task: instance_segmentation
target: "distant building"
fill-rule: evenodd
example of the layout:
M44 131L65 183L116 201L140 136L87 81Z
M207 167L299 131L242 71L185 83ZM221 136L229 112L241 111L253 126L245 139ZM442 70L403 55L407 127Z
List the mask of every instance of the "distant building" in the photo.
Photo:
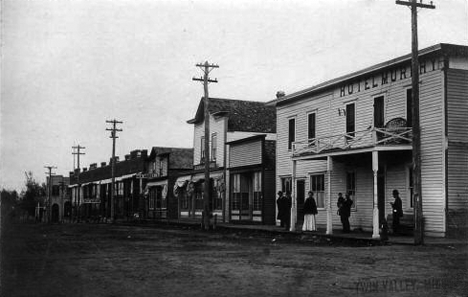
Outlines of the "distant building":
M73 206L73 217L78 219L95 220L102 218L111 218L111 194L112 174L111 163L102 162L98 168L97 162L90 165L89 168L83 168L82 171L76 170L70 173L70 184ZM143 173L145 169L145 164L147 157L147 150L133 150L121 161L116 157L115 169L114 200L114 214L116 218L132 218L139 212L140 206L140 201L139 196L141 192L141 186L137 175Z
M354 201L350 220L352 227L372 231L374 237L379 237L379 225L391 213L392 191L397 188L403 201L404 216L414 221L413 212L412 135L411 57L407 55L320 84L274 100L277 110L277 190L288 190L293 192L293 221L300 223L302 219L300 211L307 191L313 191L319 210L316 221L331 233L333 228L341 228L336 201L339 192L349 193ZM468 47L448 44L438 44L419 51L420 69L420 102L422 197L425 232L430 235L444 236L466 224L466 215L468 204L468 111Z
M49 205L50 216L49 218L51 222L61 222L70 218L71 214L71 192L68 187L69 183L69 177L65 177L61 175L54 175L50 177L52 178L46 177L46 193L47 193L45 205ZM50 192L50 202L49 199L49 190Z
M173 191L174 186L177 178L180 174L191 170L193 162L193 148L187 148L159 147L153 147L149 156L146 162L147 165L145 171L141 177L144 181L145 186L144 190L145 204L145 218L152 219L178 219L179 213L179 201Z

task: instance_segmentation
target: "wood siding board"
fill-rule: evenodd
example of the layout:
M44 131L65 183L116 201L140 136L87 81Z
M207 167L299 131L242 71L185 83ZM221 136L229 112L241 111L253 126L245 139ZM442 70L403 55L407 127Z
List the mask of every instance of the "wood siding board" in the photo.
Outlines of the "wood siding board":
M229 167L233 168L234 167L238 167L254 165L258 165L262 164L262 158L263 160L262 151L262 140L257 140L259 141L254 141L246 143L238 144L234 145L230 145L230 152Z

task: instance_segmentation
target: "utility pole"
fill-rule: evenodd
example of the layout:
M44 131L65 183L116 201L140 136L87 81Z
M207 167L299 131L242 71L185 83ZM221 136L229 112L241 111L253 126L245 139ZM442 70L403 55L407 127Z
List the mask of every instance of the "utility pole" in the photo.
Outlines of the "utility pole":
M78 168L77 177L77 196L75 200L76 204L76 209L75 213L77 221L79 222L80 218L80 202L81 204L80 197L81 188L80 179L80 155L85 155L85 153L80 151L86 147L80 146L79 144L76 146L72 146L73 151L72 154L77 156L77 170Z
M203 72L203 77L197 78L193 78L194 81L199 81L203 82L204 88L204 123L205 127L204 152L205 171L204 173L205 177L204 188L204 197L203 201L204 205L204 210L202 218L202 224L204 229L208 231L210 224L210 217L211 211L209 206L209 202L211 198L210 183L210 155L209 146L210 138L209 111L208 107L209 103L208 84L211 83L218 83L217 79L211 80L208 75L215 68L219 68L219 65L209 64L207 60L205 63L196 64Z
M52 177L52 169L56 169L58 167L52 166L44 166L44 168L48 169L48 172L45 173L48 174L49 179L48 182L48 200L46 204L47 206L47 216L49 224L51 221L51 195Z
M113 140L112 154L111 165L111 177L112 175L111 182L111 219L113 223L114 221L114 211L115 213L114 204L114 194L115 188L114 190L115 182L115 148L116 138L118 138L117 133L123 131L122 129L117 129L116 125L118 124L122 124L124 122L113 119L115 120L106 120L106 123L108 123L112 124L112 128L106 128L106 131L111 131L111 135L110 136Z
M60 191L59 190L60 199L60 203L61 215L59 218L60 222L63 222L64 220L64 210L65 212L64 203L64 198L65 184L63 176L62 175L62 179L59 183L59 187Z
M420 116L419 111L420 107L419 92L419 72L418 49L417 8L424 8L433 9L436 7L432 4L432 0L429 5L422 3L422 0L418 3L414 0L409 1L396 1L396 4L401 5L409 6L411 10L412 36L412 109L412 126L413 131L412 144L413 179L414 209L415 225L414 236L414 244L419 245L425 244L424 243L422 191L421 180L421 145Z

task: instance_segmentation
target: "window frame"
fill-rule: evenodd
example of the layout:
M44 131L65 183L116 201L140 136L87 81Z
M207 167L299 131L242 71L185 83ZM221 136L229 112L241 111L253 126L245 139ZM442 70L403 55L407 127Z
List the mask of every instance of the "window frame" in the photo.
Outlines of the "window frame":
M314 111L308 112L307 115L307 138L309 142L317 137L317 112L315 109ZM311 137L311 131L310 118L312 114L313 116L314 123L313 128L313 137Z
M406 166L406 185L407 190L406 197L406 205L405 209L409 210L413 210L414 208L414 186L413 169L412 164L410 164Z
M293 144L296 140L297 128L296 117L291 117L289 118L288 119L288 151L291 151L293 148ZM292 124L291 126L291 124L292 120L294 124L293 131L291 131Z
M354 202L351 208L352 211L357 211L357 203L356 199L357 185L357 171L355 170L347 170L346 173L346 190L345 194L349 194L350 192L353 194L349 195L352 197L350 197L353 201ZM349 185L350 181L349 179L351 173L353 177L353 185Z
M345 119L345 132L347 140L349 141L354 139L356 134L356 113L357 111L356 104L357 106L356 101L350 101L352 102L347 102L345 105L346 114ZM350 114L348 111L348 106L349 106L352 105L354 106L353 121L353 131L348 131L348 126L349 128L348 122L349 124L348 116L349 118Z
M321 172L322 173L315 173L309 174L309 191L313 191L315 202L316 200L317 209L322 210L326 209L325 184L325 173ZM313 179L316 178L321 178L321 186L323 186L319 189L314 187L314 185L320 185L319 181L314 182ZM320 198L320 203L319 201Z
M412 88L410 87L408 88L406 88L406 122L407 122L406 126L408 127L412 127L413 125L412 121L413 117L413 113L412 111L413 105L412 92Z
M373 116L372 121L374 129L375 128L382 128L385 126L386 120L386 105L385 98L386 100L385 94L377 94L379 95L372 96L373 104ZM379 99L377 98L382 98L382 121L381 126L377 126L375 122L376 118L376 111L375 107L376 99Z
M210 156L212 161L216 161L217 157L216 158L217 150L217 133L212 133L211 138L211 156Z
M200 162L201 164L204 163L205 159L205 146L204 144L205 136L201 136L200 141L201 139L200 145L201 143L200 148Z

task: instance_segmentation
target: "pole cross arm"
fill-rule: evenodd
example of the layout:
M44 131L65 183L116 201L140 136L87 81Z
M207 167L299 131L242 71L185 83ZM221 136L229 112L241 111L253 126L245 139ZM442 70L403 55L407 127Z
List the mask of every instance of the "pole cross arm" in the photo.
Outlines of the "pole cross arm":
M432 3L432 1L431 0L431 4L427 4L414 2L409 2L397 0L396 3L396 4L401 5L411 6L415 5L417 7L424 8L435 9L435 7Z

